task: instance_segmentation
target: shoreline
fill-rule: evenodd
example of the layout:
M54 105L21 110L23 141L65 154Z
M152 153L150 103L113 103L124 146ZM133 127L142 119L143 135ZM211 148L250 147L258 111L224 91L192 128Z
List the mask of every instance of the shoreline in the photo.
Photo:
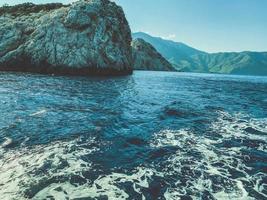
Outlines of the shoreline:
M114 77L119 76L123 76L132 75L134 70L130 69L119 70L107 68L109 69L85 68L79 68L81 69L75 68L67 68L63 67L55 68L57 67L42 68L38 68L30 67L22 69L23 68L1 68L0 66L0 72L15 72L28 73L45 75L58 76L85 76L83 77L89 76L87 77L94 76L101 76L106 77L110 76Z

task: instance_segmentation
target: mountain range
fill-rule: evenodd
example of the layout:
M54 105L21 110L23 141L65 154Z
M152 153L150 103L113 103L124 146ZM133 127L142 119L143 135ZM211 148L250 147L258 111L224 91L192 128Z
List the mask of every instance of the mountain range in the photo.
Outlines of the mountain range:
M154 46L157 51L170 62L177 71L189 72L210 73L234 74L243 75L267 75L267 52L252 52L248 51L240 52L232 52L210 53L205 52L191 47L185 44L180 42L176 42L158 37L154 37L146 33L140 32L131 34L134 39L140 38L144 40Z

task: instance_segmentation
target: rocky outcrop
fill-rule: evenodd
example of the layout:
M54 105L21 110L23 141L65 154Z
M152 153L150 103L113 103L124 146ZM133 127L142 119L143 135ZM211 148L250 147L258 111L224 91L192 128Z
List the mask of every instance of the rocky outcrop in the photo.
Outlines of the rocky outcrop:
M146 42L142 39L136 39L132 41L133 55L134 65L134 69L139 70L144 70L163 71L175 71L175 70L169 62L164 58L157 51L153 46Z
M47 9L41 8L37 5L29 4L24 9L22 5L19 10L14 12L14 8L7 7L7 11L2 7L0 14L0 70L23 71L62 74L79 74L83 75L98 74L127 74L132 72L132 63L131 32L129 26L122 9L113 2L106 0L82 0L67 6L52 6Z

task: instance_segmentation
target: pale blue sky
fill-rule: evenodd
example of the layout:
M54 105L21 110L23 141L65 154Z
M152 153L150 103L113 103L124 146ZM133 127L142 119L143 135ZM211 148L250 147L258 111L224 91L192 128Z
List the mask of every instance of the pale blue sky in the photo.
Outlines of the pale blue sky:
M146 32L156 36L159 36L177 41L183 42L198 49L210 52L227 51L242 51L246 50L257 51L267 51L267 0L114 0L124 8L128 20L133 32L140 31ZM68 3L72 0L60 0L56 1L50 0L0 0L1 4L6 3L13 4L31 1L36 3L59 2Z

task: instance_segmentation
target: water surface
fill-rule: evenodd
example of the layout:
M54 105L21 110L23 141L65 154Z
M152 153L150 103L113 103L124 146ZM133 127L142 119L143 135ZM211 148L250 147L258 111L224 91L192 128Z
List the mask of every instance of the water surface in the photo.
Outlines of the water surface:
M135 72L133 76L111 78L57 77L18 73L8 73L0 72L0 199L147 199L267 199L267 78L263 77L159 72Z

